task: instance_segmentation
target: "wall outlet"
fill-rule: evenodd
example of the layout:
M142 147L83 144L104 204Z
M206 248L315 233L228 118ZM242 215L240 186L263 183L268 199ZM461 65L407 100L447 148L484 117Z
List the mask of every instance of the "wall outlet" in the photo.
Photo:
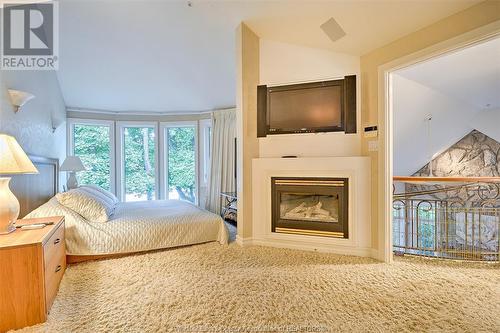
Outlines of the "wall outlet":
M371 140L373 141L368 141L368 151L373 152L378 151L378 141L376 140Z

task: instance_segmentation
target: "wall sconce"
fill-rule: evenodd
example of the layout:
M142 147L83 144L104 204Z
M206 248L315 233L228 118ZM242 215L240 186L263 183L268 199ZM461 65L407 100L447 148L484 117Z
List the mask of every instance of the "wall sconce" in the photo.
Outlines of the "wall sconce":
M15 109L15 112L18 112L22 106L32 99L36 97L35 96L29 93L22 91L12 89L8 89L11 101Z
M58 127L65 122L65 119L61 117L56 117L54 113L56 112L52 111L51 114L51 123L52 131L54 134Z

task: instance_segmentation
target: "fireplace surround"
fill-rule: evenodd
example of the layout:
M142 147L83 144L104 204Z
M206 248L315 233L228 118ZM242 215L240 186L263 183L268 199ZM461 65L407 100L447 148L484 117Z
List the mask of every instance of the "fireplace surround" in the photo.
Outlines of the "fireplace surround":
M297 177L271 177L271 184L272 228L271 232L341 238L349 238L348 227L349 223L348 210L349 189L348 178Z
M370 157L364 156L355 156L353 157L310 157L288 158L257 158L252 160L252 211L251 224L240 223L236 242L243 246L251 245L268 246L304 250L370 257L378 257L372 248L371 207L370 169L371 163ZM344 178L348 179L348 238L332 237L321 237L299 234L272 231L272 178ZM242 208L248 212L248 206Z

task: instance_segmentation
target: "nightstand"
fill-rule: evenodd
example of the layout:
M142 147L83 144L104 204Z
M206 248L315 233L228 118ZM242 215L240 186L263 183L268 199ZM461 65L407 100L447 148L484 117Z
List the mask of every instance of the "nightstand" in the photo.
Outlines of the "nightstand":
M10 234L0 236L0 332L16 329L44 322L57 293L60 282L66 268L64 217L51 217L47 218L29 219L18 220L18 224L54 222L41 229L27 230L18 229Z

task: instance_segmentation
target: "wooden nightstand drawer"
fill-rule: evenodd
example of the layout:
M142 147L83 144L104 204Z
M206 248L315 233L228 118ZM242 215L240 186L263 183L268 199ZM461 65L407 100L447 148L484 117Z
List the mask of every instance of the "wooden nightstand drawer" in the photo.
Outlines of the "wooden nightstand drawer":
M48 218L20 220L22 224L54 222L41 229L25 230L18 229L10 234L0 236L0 282L2 286L0 290L0 332L16 329L44 322L57 293L58 288L66 267L64 231L64 217L52 217Z
M65 248L64 241L65 243L64 234L64 225L60 225L52 235L43 246L44 250L44 261L46 269L47 266L54 257L55 256L59 256L62 250L64 255L64 249Z
M44 245L43 247L44 251L45 283L45 294L47 311L49 311L57 294L59 284L64 274L66 267L65 242L64 233L64 224L61 224L58 228Z

